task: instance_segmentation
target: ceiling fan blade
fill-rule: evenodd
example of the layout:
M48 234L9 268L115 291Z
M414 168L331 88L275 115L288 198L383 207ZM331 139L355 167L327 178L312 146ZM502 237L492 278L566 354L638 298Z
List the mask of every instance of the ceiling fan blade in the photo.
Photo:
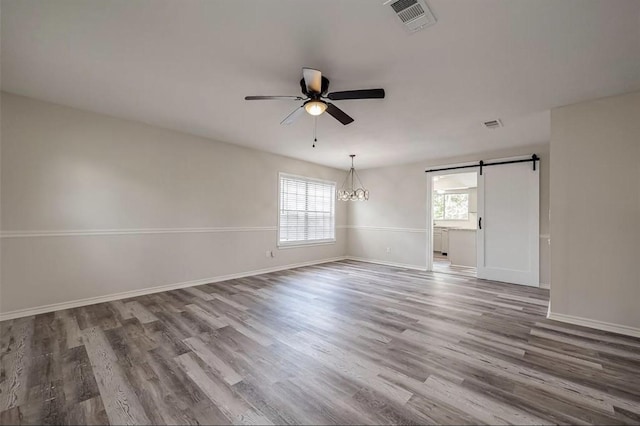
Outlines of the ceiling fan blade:
M348 125L355 120L343 111L341 109L330 103L327 103L327 107L326 112L339 121L344 125Z
M301 106L297 108L284 119L280 124L283 125L289 125L296 121L299 117L299 116L303 114L305 110L303 105L301 105Z
M308 93L321 93L322 87L322 75L320 71L315 69L307 68L303 68L303 76L306 86Z
M344 100L367 99L379 99L385 97L385 93L384 89L367 89L363 90L356 90L333 92L328 94L327 97L332 100Z
M247 96L246 95L245 100L303 100L305 99L299 96Z

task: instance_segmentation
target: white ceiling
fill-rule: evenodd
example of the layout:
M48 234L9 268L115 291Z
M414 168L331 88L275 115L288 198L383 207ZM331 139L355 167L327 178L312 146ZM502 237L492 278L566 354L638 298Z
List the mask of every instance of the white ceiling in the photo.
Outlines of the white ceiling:
M362 168L447 157L549 141L549 108L575 102L640 89L640 1L634 0L428 0L438 22L434 26L409 36L384 0L272 0L182 1L166 0L2 0L1 7L2 90L146 123L346 169L350 153L358 154L356 166ZM298 105L294 102L244 102L244 95L298 95L302 66L318 68L331 80L331 90L384 87L388 96L385 100L343 101L335 103L356 119L346 128L326 114L318 119L318 147L312 148L313 119L307 114L291 127L281 126L280 121ZM481 122L500 117L505 127L494 131L482 128Z
M433 187L434 190L449 190L465 188L477 188L477 172L472 172L470 173L458 173L446 175L434 176Z

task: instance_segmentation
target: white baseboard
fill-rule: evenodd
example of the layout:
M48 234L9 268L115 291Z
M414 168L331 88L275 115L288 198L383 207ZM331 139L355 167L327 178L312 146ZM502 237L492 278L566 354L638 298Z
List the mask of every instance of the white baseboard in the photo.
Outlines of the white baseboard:
M234 279L257 275L319 264L337 261L345 260L346 256L336 257L262 269L233 274L164 285L147 288L76 300L23 309L0 313L0 321L8 320L61 310L79 307L145 295L189 287L224 281Z
M412 265L392 262L382 261L367 258L363 258L351 256L346 256L345 259L348 260L358 261L362 262L378 264L382 265L402 268L422 271L426 271L426 266Z
M623 325L616 324L595 320L579 317L555 313L549 311L547 317L549 319L562 322L587 327L599 330L611 332L629 336L640 338L640 328L631 327Z

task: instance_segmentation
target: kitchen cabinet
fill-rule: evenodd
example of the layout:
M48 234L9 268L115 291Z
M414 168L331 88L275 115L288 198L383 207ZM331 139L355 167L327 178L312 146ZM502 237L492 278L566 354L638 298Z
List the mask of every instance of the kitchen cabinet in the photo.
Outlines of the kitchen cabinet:
M433 236L433 252L440 252L446 255L448 251L449 241L448 232L450 231L446 228L438 227L434 227Z
M443 230L442 228L442 233L441 250L440 250L443 255L447 255L447 254L449 250L449 230L445 228Z
M449 257L452 265L461 266L475 267L477 262L476 255L476 231L471 229L451 229L449 232L449 244L450 248Z
M436 252L441 252L442 244L442 229L440 228L434 228L433 235L433 251Z

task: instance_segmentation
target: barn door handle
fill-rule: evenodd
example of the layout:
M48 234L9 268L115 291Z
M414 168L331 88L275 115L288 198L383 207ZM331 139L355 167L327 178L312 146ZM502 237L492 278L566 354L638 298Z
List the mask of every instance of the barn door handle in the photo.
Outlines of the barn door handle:
M480 216L479 221L479 229L482 229L482 219Z

